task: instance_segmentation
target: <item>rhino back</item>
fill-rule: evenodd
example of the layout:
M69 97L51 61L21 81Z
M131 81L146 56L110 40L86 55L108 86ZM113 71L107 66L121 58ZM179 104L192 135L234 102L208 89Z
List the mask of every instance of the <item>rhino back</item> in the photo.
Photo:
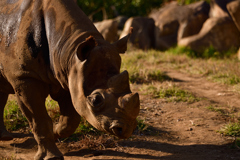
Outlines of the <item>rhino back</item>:
M46 33L44 25L44 19L43 17L41 1L23 0L6 0L0 2L0 66L1 70L0 74L0 81L4 81L3 78L7 80L13 87L17 79L32 78L36 79L50 83L55 80L50 69L50 65L48 43L46 36ZM2 86L2 82L0 85Z

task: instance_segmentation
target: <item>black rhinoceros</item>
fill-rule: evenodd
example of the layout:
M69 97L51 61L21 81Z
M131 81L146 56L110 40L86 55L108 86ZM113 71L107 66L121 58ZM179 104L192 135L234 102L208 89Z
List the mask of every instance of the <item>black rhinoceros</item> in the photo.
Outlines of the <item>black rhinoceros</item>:
M80 116L85 117L93 126L102 131L115 135L120 138L128 138L132 133L136 125L136 118L139 112L140 107L138 94L130 91L128 75L127 71L120 73L121 58L119 54L125 52L128 38L130 34L123 38L112 44L108 43L97 30L88 18L74 2L73 0L0 0L0 7L0 108L0 140L7 140L12 139L11 134L6 131L3 122L3 110L9 94L15 93L20 107L27 118L35 138L38 144L38 151L34 158L37 160L48 159L63 159L63 155L58 149L55 143L55 138L66 137L72 134L78 126L80 121ZM59 103L61 115L58 124L54 125L45 108L45 99L49 95Z

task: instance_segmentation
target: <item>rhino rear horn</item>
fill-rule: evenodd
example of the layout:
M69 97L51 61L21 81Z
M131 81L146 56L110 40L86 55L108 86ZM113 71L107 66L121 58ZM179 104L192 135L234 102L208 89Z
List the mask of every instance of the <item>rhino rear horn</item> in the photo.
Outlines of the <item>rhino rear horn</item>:
M133 28L131 27L128 35L127 35L114 43L113 44L117 49L117 51L121 54L125 53L127 49L127 43L133 31Z
M115 93L131 93L129 83L129 75L127 71L123 71L123 72L110 78L108 81L108 85L109 89L113 91Z

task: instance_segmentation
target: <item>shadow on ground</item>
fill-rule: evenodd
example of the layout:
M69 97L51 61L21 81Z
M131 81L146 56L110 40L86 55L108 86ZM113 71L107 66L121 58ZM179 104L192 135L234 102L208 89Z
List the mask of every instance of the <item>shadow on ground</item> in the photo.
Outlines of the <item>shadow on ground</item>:
M174 159L181 160L229 160L233 159L236 160L240 157L240 153L238 149L231 148L232 144L218 145L184 145L186 146L180 145L176 145L165 143L161 143L150 141L130 141L126 140L119 143L120 146L124 146L124 148L146 149L151 150L153 151L153 155L150 155L139 152L139 154L131 154L131 152L128 153L110 150L105 150L99 151L87 149L83 149L78 151L70 152L66 153L64 156L69 157L67 156L85 157L86 155L90 155L94 156L94 159L99 159L96 157L100 155L103 156L113 156L126 158L133 159L151 159L172 160L176 160Z

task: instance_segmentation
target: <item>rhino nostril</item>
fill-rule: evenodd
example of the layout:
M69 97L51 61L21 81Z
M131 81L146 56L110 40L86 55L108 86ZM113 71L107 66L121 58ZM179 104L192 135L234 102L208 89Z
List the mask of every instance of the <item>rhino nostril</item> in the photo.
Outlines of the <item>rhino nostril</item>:
M119 127L116 128L116 129L119 134L121 135L123 131L123 129Z
M123 128L121 127L113 127L112 129L114 133L118 136L121 136L123 133Z

